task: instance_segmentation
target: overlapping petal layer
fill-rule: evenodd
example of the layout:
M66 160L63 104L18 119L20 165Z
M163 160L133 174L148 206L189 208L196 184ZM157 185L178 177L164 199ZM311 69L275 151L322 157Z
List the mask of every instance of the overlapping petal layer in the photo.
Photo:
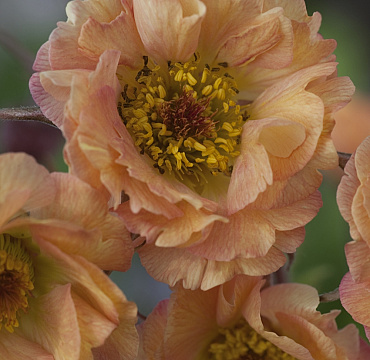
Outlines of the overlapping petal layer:
M353 317L357 321L364 325L367 336L370 340L370 314L369 310L370 302L370 195L370 137L367 137L360 145L347 163L344 171L344 175L338 188L337 199L338 205L342 215L349 224L351 236L353 240L345 246L346 257L350 272L343 277L340 287L340 295L342 304Z
M140 235L146 242L139 252L143 263L151 275L172 285L182 280L185 287L208 289L230 279L237 274L264 275L275 271L285 263L285 252L294 252L305 236L301 228L314 217L322 204L317 189L322 179L317 170L336 167L337 157L330 135L334 124L333 113L350 100L354 87L348 78L336 78L334 58L331 54L335 47L335 40L325 40L317 33L321 19L319 14L308 16L303 2L249 0L221 1L98 1L89 0L84 2L72 1L67 8L68 22L59 24L39 53L30 85L34 98L46 115L62 129L66 138L65 157L73 173L109 197L130 231ZM184 126L211 126L210 138L199 137L201 130L194 129L193 137L176 135L174 122L165 121L167 109L175 109ZM130 199L121 205L122 192ZM63 48L68 59L60 57ZM186 94L192 94L195 100L190 100Z
M138 341L135 329L136 317L136 305L128 301L116 285L101 270L125 270L130 266L133 249L129 235L122 222L108 211L108 205L103 195L77 178L66 174L51 174L26 154L5 154L0 156L1 199L0 212L1 294L0 357L10 359L82 359L93 358L92 351L102 358L118 347L124 346L126 350L118 354L117 359L132 359L136 357Z
M207 291L187 290L178 285L169 301L165 300L159 304L140 327L141 345L142 351L140 359L203 359L234 358L239 350L241 357L252 358L262 357L306 360L319 359L362 359L364 353L360 352L359 337L355 326L350 325L339 331L335 323L336 311L324 315L316 310L319 302L317 291L309 286L297 284L284 284L263 288L263 281L258 277L250 277L239 275L231 281ZM152 333L154 328L158 330L154 339ZM259 340L249 340L249 336Z

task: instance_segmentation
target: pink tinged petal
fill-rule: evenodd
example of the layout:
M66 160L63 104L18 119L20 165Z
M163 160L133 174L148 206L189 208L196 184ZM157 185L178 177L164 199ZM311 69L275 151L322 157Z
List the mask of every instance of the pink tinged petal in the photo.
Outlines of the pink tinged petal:
M51 179L47 170L36 162L31 156L23 153L8 153L0 156L0 205L0 226L7 220L21 210L25 212L47 205L53 200L55 193L54 181Z
M46 71L51 69L49 61L49 54L50 42L48 41L42 45L38 51L33 66L33 70L37 72Z
M88 58L82 53L81 54L78 48L78 38L80 34L80 28L70 23L58 22L58 28L52 32L49 38L50 45L49 54L49 59L50 65L52 70L73 69L84 69L93 70L96 65L96 61Z
M358 358L358 360L370 358L370 345L365 340L361 339L360 340L360 350ZM369 327L365 327L365 330L367 338L370 340L370 329Z
M368 184L364 184L359 187L353 199L352 208L351 208L354 221L362 239L364 239L370 246L370 203L369 205L370 198L370 175Z
M357 190L360 185L360 182L357 176L356 166L355 168L354 154L347 163L345 169L345 174L342 178L337 191L337 201L340 212L344 219L349 223L351 236L355 240L360 240L361 236L354 221L352 211L352 206L353 200Z
M164 351L163 347L164 335L167 323L167 316L169 301L169 299L166 299L159 302L154 309L148 316L146 320L141 324L139 326L140 341L142 345L142 353L139 352L138 360L139 359L143 360L148 358L158 360L162 359Z
M71 294L71 284L61 286L57 286L47 294L39 297L32 307L32 315L22 318L22 327L25 334L27 334L27 338L39 344L53 355L55 359L67 359L76 360L80 359L80 353L81 339L75 306Z
M357 282L366 282L369 287L370 285L370 249L367 243L363 241L353 241L345 244L345 249L346 257L350 272L353 278Z
M343 306L346 310L350 313L354 320L366 326L370 326L370 312L369 310L370 292L368 284L362 283L356 283L353 279L349 271L343 278L339 287L340 293L340 299Z
M201 1L197 0L186 1L176 0L133 0L135 19L139 33L145 48L149 55L158 61L187 61L197 49L201 24L206 12L206 7Z
M370 157L370 136L368 136L360 145L356 151L355 156L355 161L357 172L358 177L361 182L365 182L369 177L370 171L370 167L369 163Z
M20 336L16 333L11 334L6 331L2 331L0 342L0 358L10 360L20 360L18 359L27 360L55 360L54 356L43 348L37 343L30 341L25 338Z
M56 100L53 96L46 92L40 80L40 74L35 72L30 79L29 84L30 91L33 98L35 102L41 109L44 115L57 126L59 127L63 124L64 116L64 110L65 102Z
M108 49L115 49L120 50L121 54L119 63L127 65L131 67L137 67L141 65L143 60L142 57L145 51L141 42L132 14L127 14L123 12L110 23L102 23L91 17L85 22L81 29L81 33L78 41L80 52L87 57L96 61L103 52Z

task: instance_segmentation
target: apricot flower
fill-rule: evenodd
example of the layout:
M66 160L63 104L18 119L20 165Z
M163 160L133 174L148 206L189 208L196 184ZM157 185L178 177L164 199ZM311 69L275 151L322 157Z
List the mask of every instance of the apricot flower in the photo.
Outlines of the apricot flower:
M319 303L319 298L316 290L310 286L299 284L282 284L262 289L264 282L260 277L255 278L239 275L232 280L207 291L195 290L187 290L178 284L170 299L160 302L139 329L141 343L138 360L153 359L210 359L222 360L226 359L313 360L345 360L366 359L361 357L358 332L353 324L338 331L334 320L339 311L333 311L327 314L322 314L315 310Z
M31 93L47 117L62 129L67 141L64 154L72 172L109 197L130 231L140 235L136 245L146 242L139 252L143 264L152 276L171 285L181 280L185 287L207 289L227 281L237 274L262 275L274 272L286 262L285 253L294 252L304 239L304 227L316 214L321 205L321 197L317 190L322 180L318 170L337 166L337 155L330 136L334 123L332 114L349 101L354 87L348 78L337 78L334 57L335 40L325 40L317 33L321 19L318 13L308 17L304 1L236 0L183 0L89 0L70 2L67 6L68 22L60 22L39 52L33 68L37 71L30 81ZM130 199L121 205L122 191Z
M0 359L16 360L23 359L48 359L52 360L71 359L104 359L111 354L115 355L114 359L135 359L138 342L135 326L136 320L136 305L128 301L117 286L101 270L126 270L130 264L133 251L129 235L121 221L109 212L105 198L98 192L77 178L66 174L49 174L45 168L35 162L30 156L19 153L0 155Z
M339 208L344 219L349 223L351 236L354 241L346 244L345 249L348 266L350 271L344 277L340 286L340 293L341 301L343 305L356 321L364 325L368 339L370 339L370 232L370 136L363 141L347 163L344 169L345 173L338 188L337 200Z

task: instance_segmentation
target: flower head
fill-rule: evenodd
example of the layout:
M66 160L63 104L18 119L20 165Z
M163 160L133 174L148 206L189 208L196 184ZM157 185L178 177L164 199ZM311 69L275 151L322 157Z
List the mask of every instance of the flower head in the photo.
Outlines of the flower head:
M369 269L370 259L370 218L369 213L370 191L370 137L367 137L357 149L344 168L345 173L338 188L337 199L339 208L344 219L349 223L351 236L355 240L345 245L345 249L348 266L350 271L343 277L340 287L340 295L342 304L355 320L364 325L367 336L370 340L370 315L369 311L370 299L370 273Z
M10 154L0 155L0 357L5 359L73 359L92 358L92 353L98 358L104 357L112 351L126 347L115 359L134 359L136 355L137 335L134 327L136 320L136 306L128 301L115 284L101 270L124 270L128 268L133 251L128 232L120 220L108 211L108 205L102 195L79 179L67 174L49 174L46 169L39 165L27 154Z
M308 16L303 1L160 1L91 1L71 1L67 7L68 22L60 23L38 54L34 68L39 72L32 77L30 85L33 96L45 114L62 129L66 138L65 157L72 172L111 198L117 211L131 232L141 235L138 242L147 241L140 251L142 262L152 276L173 285L180 280L187 287L208 289L230 279L236 274L265 275L284 265L286 252L294 252L303 240L305 224L315 216L321 204L318 188L322 177L316 170L337 166L337 156L329 134L334 126L333 113L349 100L354 88L348 78L335 78L334 50L336 41L323 39L317 34L321 15ZM120 205L122 192L129 196L129 201Z
M207 291L195 290L187 290L178 284L170 299L160 302L139 329L141 340L139 359L245 359L279 359L294 360L323 359L327 360L362 359L359 355L359 338L357 330L354 325L350 325L341 330L337 329L335 322L337 310L324 315L315 310L320 301L316 290L306 285L296 284L284 284L263 288L264 281L260 277L252 278L240 274L232 280ZM156 329L155 336L152 329Z

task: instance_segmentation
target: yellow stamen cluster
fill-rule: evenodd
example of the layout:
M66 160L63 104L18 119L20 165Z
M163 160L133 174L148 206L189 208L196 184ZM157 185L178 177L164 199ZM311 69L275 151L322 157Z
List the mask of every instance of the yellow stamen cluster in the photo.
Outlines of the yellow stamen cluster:
M33 285L34 273L32 261L29 254L23 244L21 239L15 238L8 234L0 234L0 330L3 324L4 328L12 334L15 328L19 326L17 316L20 309L26 312L28 307L28 297L31 291L34 287Z
M218 337L209 347L210 359L215 360L238 360L242 359L261 360L297 360L294 357L286 353L264 338L251 328L244 318L242 318L231 328L220 328Z
M194 59L185 63L168 63L168 69L162 69L158 66L148 67L148 58L144 57L144 68L137 73L136 79L138 87L124 86L118 106L118 111L141 153L149 155L159 172L173 174L180 179L192 177L197 183L206 182L205 171L211 172L214 176L220 173L230 176L234 160L240 153L239 149L240 137L243 125L247 119L247 112L233 100L238 91L234 78L224 71L228 64L220 64L220 67L212 68L207 65L200 68L200 55L194 55Z

